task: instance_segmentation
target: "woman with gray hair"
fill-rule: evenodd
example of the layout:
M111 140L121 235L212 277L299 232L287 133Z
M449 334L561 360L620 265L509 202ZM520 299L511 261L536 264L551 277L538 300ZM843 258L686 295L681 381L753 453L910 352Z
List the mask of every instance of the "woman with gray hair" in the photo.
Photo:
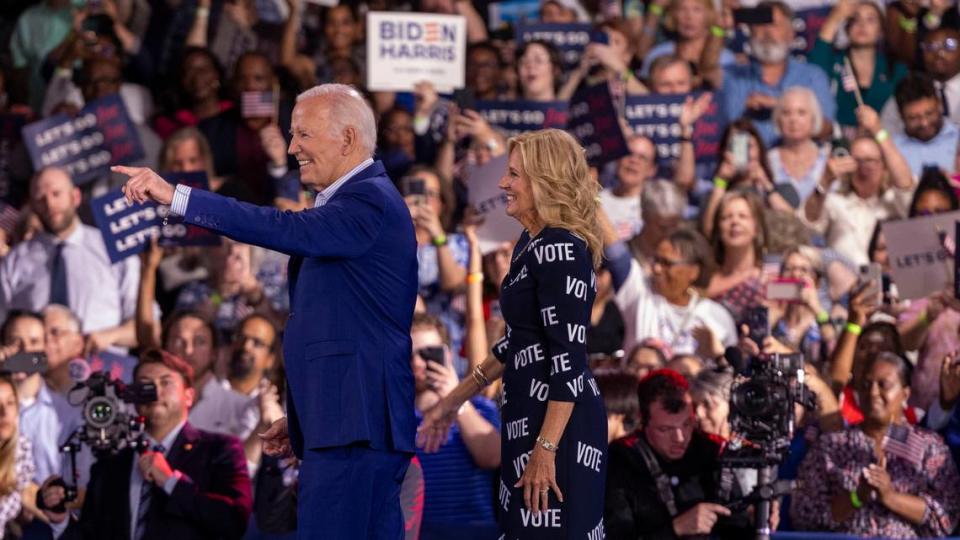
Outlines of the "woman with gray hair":
M776 184L791 184L797 192L801 203L811 195L826 166L830 151L828 145L819 145L814 138L822 131L823 115L814 93L808 88L796 86L787 89L780 97L773 112L774 126L781 138L780 143L769 151L767 155L769 167L774 177L772 181Z

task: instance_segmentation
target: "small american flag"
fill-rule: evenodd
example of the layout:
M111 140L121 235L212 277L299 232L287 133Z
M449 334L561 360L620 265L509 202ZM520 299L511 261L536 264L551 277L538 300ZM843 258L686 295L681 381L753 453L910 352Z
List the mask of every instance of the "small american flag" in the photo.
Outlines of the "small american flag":
M906 425L898 424L892 424L889 428L882 442L882 447L886 454L899 457L921 468L925 447L924 441L921 436L917 434L914 430Z
M846 62L842 70L842 74L841 81L844 91L849 92L855 92L858 88L858 84L855 76L850 67L849 62Z
M275 108L273 92L268 91L262 92L243 92L241 102L241 113L243 118L258 118L273 117Z

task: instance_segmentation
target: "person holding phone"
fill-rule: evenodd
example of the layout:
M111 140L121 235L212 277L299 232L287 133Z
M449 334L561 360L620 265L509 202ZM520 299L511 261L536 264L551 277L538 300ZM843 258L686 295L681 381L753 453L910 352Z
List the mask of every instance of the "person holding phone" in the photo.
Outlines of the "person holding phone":
M597 25L591 34L591 42L587 45L577 69L572 71L558 94L559 99L568 100L584 80L589 76L610 81L616 94L646 94L649 89L638 79L631 66L634 45L630 42L630 33L625 22L609 20Z
M483 530L495 527L496 513L490 491L496 469L501 463L501 444L499 412L493 400L480 396L474 396L459 409L447 438L436 453L418 451L418 458L422 466L425 484L424 511L421 534L423 538L441 538L453 535L462 540L476 537ZM413 348L411 363L416 391L414 403L418 419L422 419L423 413L453 390L460 383L452 364L452 355L445 325L437 318L430 315L415 315L411 329Z
M787 287L793 285L795 293L779 303L785 303L785 308L776 310L783 314L774 324L771 333L772 337L790 347L803 353L806 361L818 367L826 359L835 342L836 334L830 322L829 314L821 304L818 293L822 272L818 267L815 260L808 255L807 246L790 249L784 253L780 276L784 279L793 280L793 283L785 283ZM767 283L767 299L771 299L770 288L773 283Z

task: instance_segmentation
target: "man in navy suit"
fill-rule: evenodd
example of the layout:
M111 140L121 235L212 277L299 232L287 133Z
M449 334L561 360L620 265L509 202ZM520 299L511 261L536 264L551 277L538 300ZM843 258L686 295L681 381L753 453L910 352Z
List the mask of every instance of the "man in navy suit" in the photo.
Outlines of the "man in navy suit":
M182 185L173 187L148 168L113 167L131 177L123 188L129 201L169 203L173 214L183 216L186 223L205 227L241 242L258 245L291 255L288 272L291 311L286 327L283 351L288 383L287 418L278 421L262 434L267 455L295 454L303 460L298 503L298 538L355 539L403 538L403 523L399 500L400 485L415 449L414 386L409 360L411 354L410 329L418 282L414 230L408 209L379 162L372 161L377 131L372 111L357 91L350 86L330 84L313 88L298 97L292 116L292 139L288 150L298 161L302 183L319 191L314 208L295 213L243 203Z
M156 384L158 401L137 406L137 412L144 416L149 448L140 454L128 448L115 455L102 456L93 466L79 521L69 520L67 513L54 510L63 502L64 489L55 483L56 475L44 482L41 493L54 538L61 540L213 540L238 540L243 537L252 506L251 483L241 444L235 437L205 432L192 427L186 420L196 392L191 385L193 370L184 360L164 351L152 350L143 354L133 373L134 380Z

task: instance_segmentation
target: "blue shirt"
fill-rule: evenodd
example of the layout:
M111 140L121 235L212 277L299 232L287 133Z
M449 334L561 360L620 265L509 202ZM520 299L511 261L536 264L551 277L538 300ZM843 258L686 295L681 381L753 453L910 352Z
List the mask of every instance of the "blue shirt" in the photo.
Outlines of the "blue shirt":
M893 140L910 167L912 174L916 177L920 176L925 165L934 165L947 172L953 171L960 133L960 128L945 118L943 127L935 137L928 141L924 142L902 133L894 135Z
M25 404L21 402L19 429L22 435L26 436L32 443L33 456L36 468L34 482L40 485L51 475L61 473L61 459L60 444L65 435L62 431L62 424L55 407L52 396L45 382L41 380L40 387L37 395L32 402Z
M481 469L474 462L459 432L459 426L455 421L450 430L447 441L436 453L428 453L418 450L417 455L422 465L425 487L423 521L425 525L431 523L489 524L495 523L492 492L495 471ZM478 396L469 401L483 418L490 422L495 430L500 430L499 412L491 400ZM417 411L418 426L423 416Z
M769 86L761 80L760 66L755 60L746 65L734 65L725 67L723 85L720 94L720 102L728 123L744 116L746 99L753 93L760 93L779 98L785 90L796 85L808 88L814 92L821 107L824 119L833 122L836 112L836 102L831 92L828 78L820 68L796 60L790 56L787 61L786 71L777 85ZM766 146L771 147L778 137L775 132L772 117L763 119L751 118Z

